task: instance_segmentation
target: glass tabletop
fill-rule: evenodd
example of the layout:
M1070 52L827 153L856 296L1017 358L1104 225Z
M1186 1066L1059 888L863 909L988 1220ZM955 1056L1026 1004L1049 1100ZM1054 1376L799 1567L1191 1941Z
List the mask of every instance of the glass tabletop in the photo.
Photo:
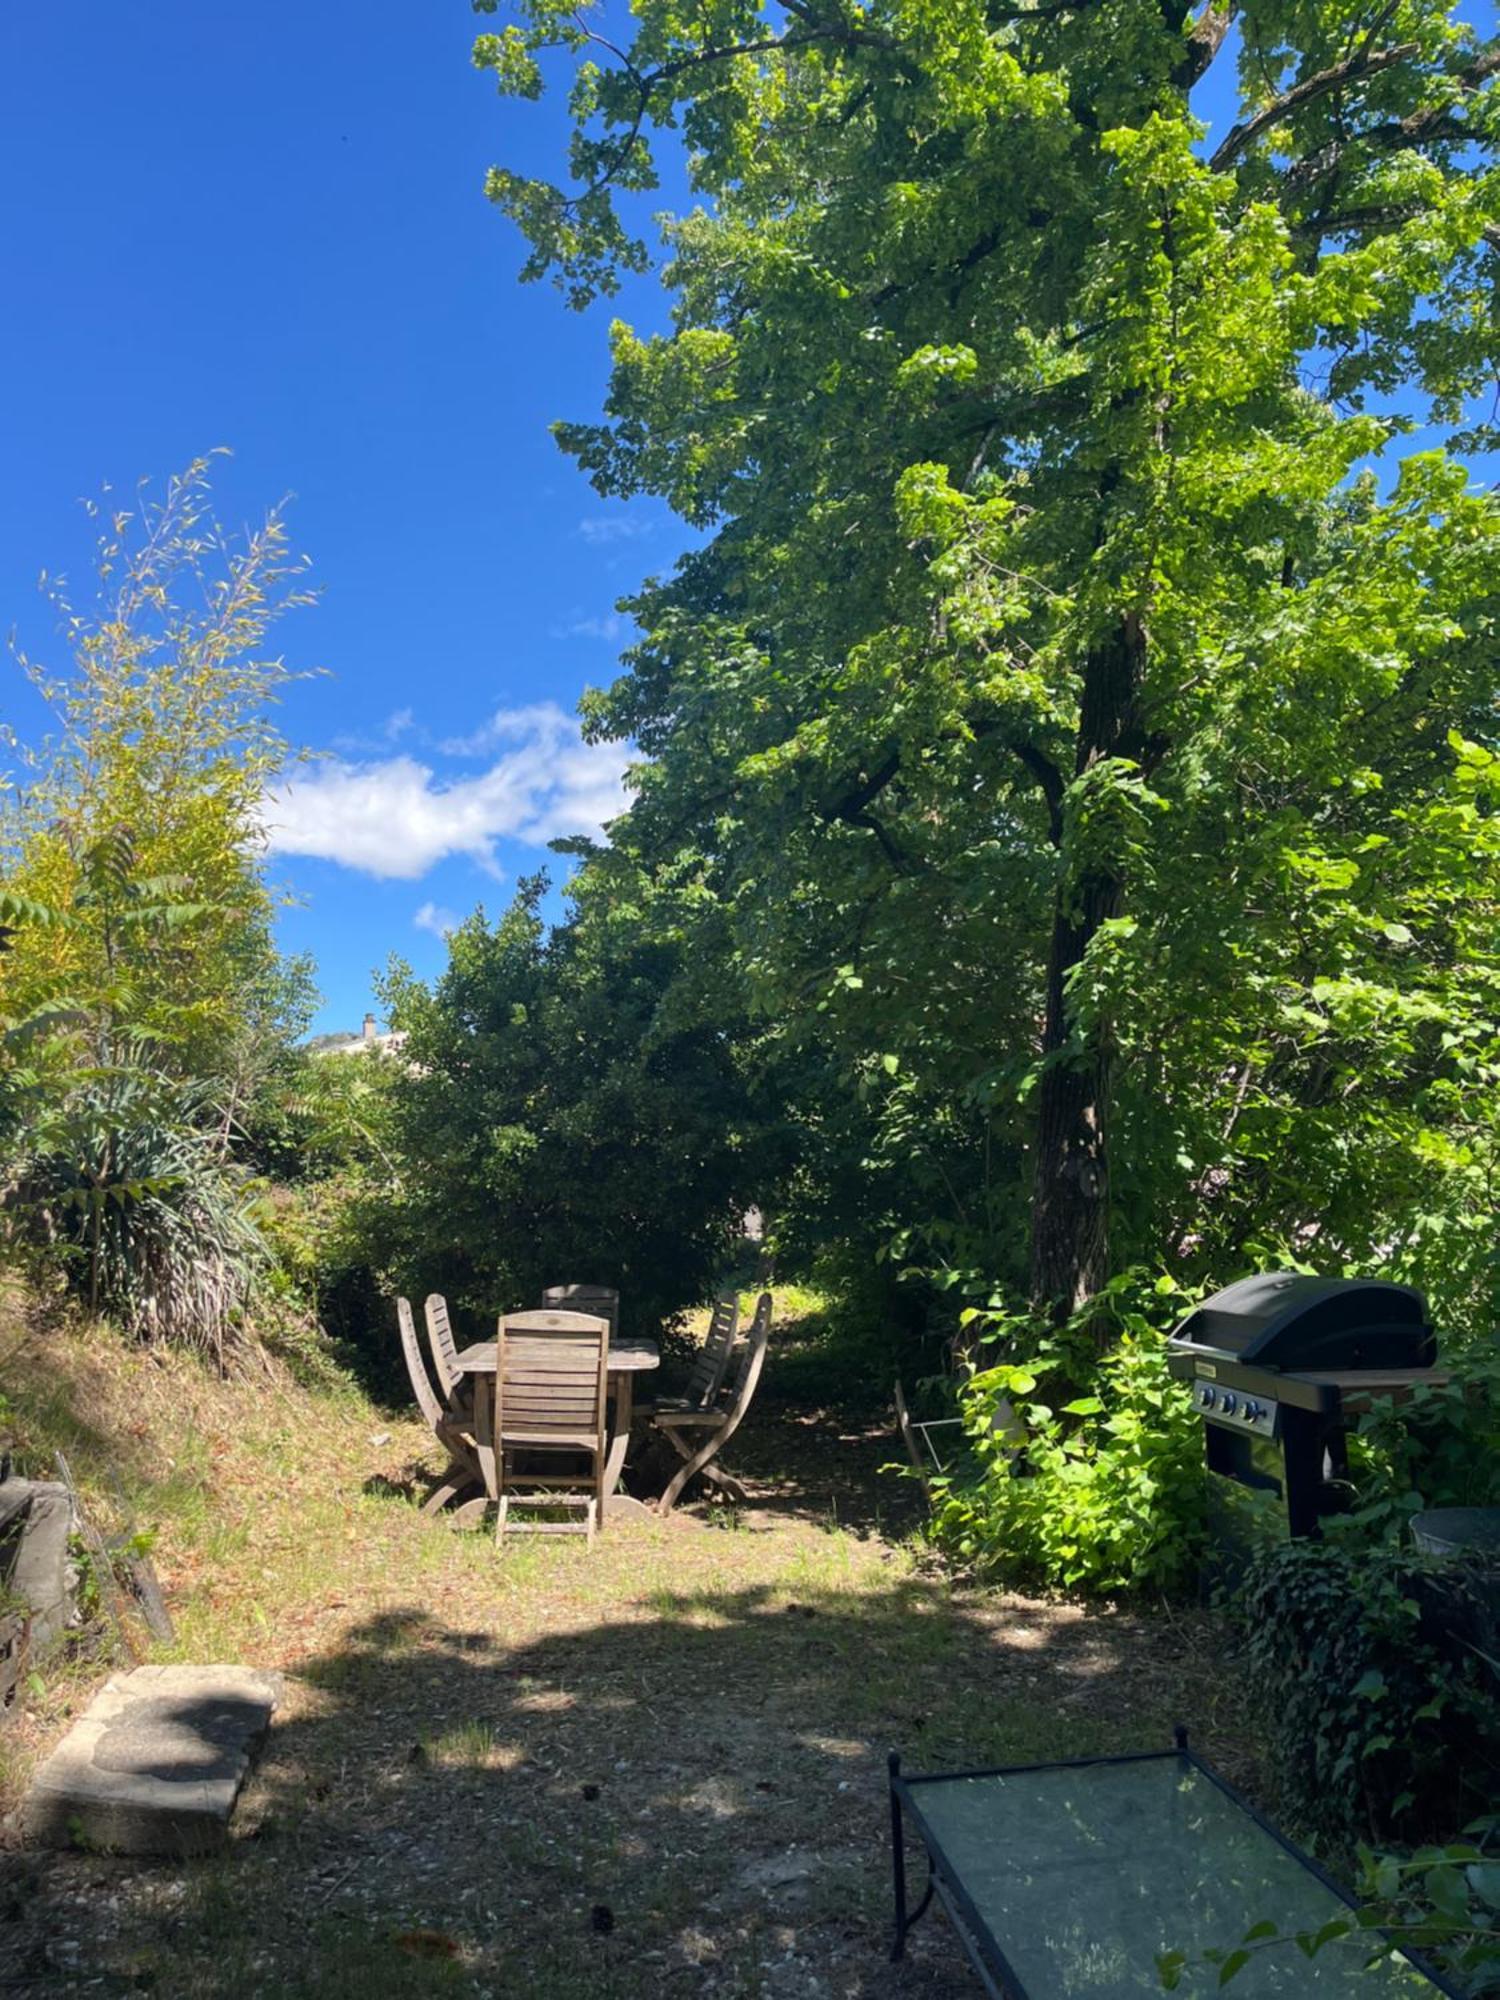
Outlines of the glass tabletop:
M1193 1963L1206 1948L1233 1950L1251 1927L1269 1918L1281 1932L1313 1931L1348 1908L1308 1867L1185 1757L1167 1757L910 1782L910 1798L1031 2000L1162 1994L1156 1954L1181 1950L1190 1960L1177 1991L1194 1999L1219 1992L1216 1969ZM1309 1961L1293 1940L1258 1948L1225 1990L1231 2000L1277 2000L1315 1994L1433 1994L1432 1982L1395 1953L1368 1968L1369 1934L1330 1941Z

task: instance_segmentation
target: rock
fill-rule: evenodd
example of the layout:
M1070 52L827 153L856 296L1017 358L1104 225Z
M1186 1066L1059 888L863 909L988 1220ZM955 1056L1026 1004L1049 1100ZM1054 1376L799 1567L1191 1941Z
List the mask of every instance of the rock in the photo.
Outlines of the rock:
M40 1844L139 1854L195 1855L226 1844L230 1816L244 1780L281 1698L281 1676L234 1666L143 1667L111 1678L34 1778L22 1812L26 1835Z
M10 1477L0 1482L0 1576L8 1597L26 1606L30 1616L30 1656L40 1658L63 1633L73 1614L73 1586L68 1555L68 1541L73 1519L72 1499L65 1485Z

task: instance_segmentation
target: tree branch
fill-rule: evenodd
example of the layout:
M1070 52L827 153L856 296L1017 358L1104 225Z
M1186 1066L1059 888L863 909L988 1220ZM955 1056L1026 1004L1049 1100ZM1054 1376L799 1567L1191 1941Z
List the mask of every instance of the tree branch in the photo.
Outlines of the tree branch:
M1428 211L1428 203L1415 203L1373 205L1302 219L1290 225L1293 235L1320 241L1327 236L1371 229L1395 227Z
M874 30L820 22L800 0L785 0L786 10L806 25L785 35L695 50L661 64L649 72L642 72L624 49L574 16L584 39L615 57L636 88L636 105L627 132L614 148L606 166L580 193L561 198L562 212L573 213L592 196L609 187L634 150L656 91L661 85L694 68L746 56L773 53L788 53L820 44L875 47L906 61L894 39Z
M1339 170L1348 151L1354 147L1366 147L1392 152L1422 142L1448 141L1461 145L1472 142L1473 133L1462 120L1451 117L1456 104L1446 101L1426 106L1402 120L1390 120L1324 146L1293 167L1285 177L1284 187L1289 194L1328 178ZM1488 51L1454 75L1464 96L1472 95L1500 69L1500 47Z
M901 875L911 872L911 865L884 824L868 811L870 804L895 778L900 768L900 749L893 748L879 767L859 780L852 790L836 801L816 809L818 818L826 823L838 822L859 827L874 834L893 870Z
M1382 51L1359 52L1344 61L1301 81L1249 120L1234 126L1210 158L1211 171L1222 171L1268 129L1298 110L1348 83L1393 66L1418 53L1420 44L1413 42L1393 46Z
M1066 787L1061 769L1053 759L1032 743L1003 734L1005 726L999 719L970 719L968 726L975 738L980 739L995 735L1002 735L1004 748L1013 754L1039 786L1047 805L1050 837L1054 846L1061 845L1063 809Z
M1187 39L1184 57L1174 70L1173 81L1182 91L1189 91L1204 76L1216 58L1239 11L1239 0L1209 0Z
M848 818L850 813L862 813L894 779L900 767L900 749L892 748L883 761L873 772L861 775L852 790L833 802L817 808L818 817L828 822Z
M1045 754L1029 743L1008 741L1006 745L1037 783L1043 794L1047 806L1050 840L1054 847L1061 847L1063 833L1063 807L1065 787L1060 769Z

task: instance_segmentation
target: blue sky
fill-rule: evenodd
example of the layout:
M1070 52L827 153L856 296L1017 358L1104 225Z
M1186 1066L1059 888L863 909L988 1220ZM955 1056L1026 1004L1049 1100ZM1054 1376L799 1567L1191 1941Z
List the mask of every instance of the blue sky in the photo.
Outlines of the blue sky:
M610 679L621 640L612 602L645 572L668 566L684 535L662 508L605 506L555 447L548 423L599 411L613 311L646 326L662 319L658 289L643 282L613 306L579 317L548 286L518 286L519 241L482 196L484 170L500 158L554 171L565 139L561 107L504 105L467 60L476 22L464 0L296 0L224 8L157 0L141 8L6 7L0 31L0 266L7 278L0 347L0 620L45 658L59 652L35 579L44 566L84 584L92 538L79 499L171 472L208 447L231 447L214 480L223 518L237 524L289 493L292 539L312 557L321 602L281 625L277 642L294 664L329 671L293 691L283 718L292 738L358 765L363 782L323 767L287 835L347 858L278 854L273 871L299 898L281 924L285 945L316 955L325 1027L355 1024L370 1001L370 973L393 949L435 972L444 915L504 904L516 876L546 862L545 839L590 824L616 801L619 752L582 752L569 719L582 688ZM1 713L28 732L39 721L8 665Z
M258 0L253 7L152 0L135 8L6 7L0 24L0 271L0 620L41 657L57 656L52 616L34 588L42 567L83 580L92 539L79 500L170 473L210 447L229 446L215 483L226 522L248 521L288 494L293 542L311 556L321 600L279 629L290 663L327 672L295 689L283 713L289 737L325 753L284 818L273 874L296 898L281 920L284 945L314 955L325 1000L317 1027L354 1026L371 1001L370 974L395 950L429 974L442 964L441 928L476 905L503 905L517 876L547 862L546 839L593 826L619 802L620 752L582 747L570 717L583 687L610 679L623 634L612 604L645 573L669 567L686 534L661 507L603 505L551 442L549 423L598 413L607 369L606 327L616 312L645 328L664 319L660 290L643 279L610 305L576 316L549 286L518 286L519 241L482 197L484 170L495 161L555 175L567 136L561 104L504 104L467 62L476 22L465 0ZM30 735L41 719L8 667L1 713ZM1227 51L1198 110L1218 126L1230 113Z

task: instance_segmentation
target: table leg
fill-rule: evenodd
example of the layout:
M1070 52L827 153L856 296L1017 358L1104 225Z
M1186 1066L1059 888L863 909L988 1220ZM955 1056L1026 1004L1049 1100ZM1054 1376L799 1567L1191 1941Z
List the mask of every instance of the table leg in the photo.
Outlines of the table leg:
M494 1433L494 1417L496 1377L476 1376L474 1402L475 1424L475 1438L480 1465L487 1495L492 1500L499 1500L499 1490Z
M622 1490L621 1483L629 1444L633 1407L633 1385L631 1372L622 1371L614 1377L614 1401L613 1430L606 1459L605 1478L605 1515L608 1520L650 1519L650 1510Z
M610 1440L606 1462L605 1494L612 1497L619 1489L628 1448L633 1409L633 1387L631 1373L622 1371L615 1378L615 1390L613 1402L613 1434Z

